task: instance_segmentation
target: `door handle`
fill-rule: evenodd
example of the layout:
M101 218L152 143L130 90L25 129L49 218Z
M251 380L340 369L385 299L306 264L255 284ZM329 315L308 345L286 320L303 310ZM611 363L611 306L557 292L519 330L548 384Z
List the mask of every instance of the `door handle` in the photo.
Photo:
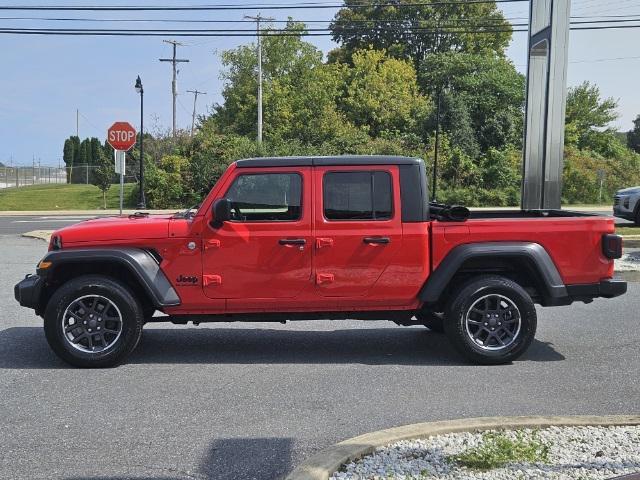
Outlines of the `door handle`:
M387 237L364 237L363 242L366 244L389 244L391 240Z
M286 239L281 239L279 240L279 244L284 246L291 245L304 245L306 244L306 240L302 238L296 239L288 239L284 238Z

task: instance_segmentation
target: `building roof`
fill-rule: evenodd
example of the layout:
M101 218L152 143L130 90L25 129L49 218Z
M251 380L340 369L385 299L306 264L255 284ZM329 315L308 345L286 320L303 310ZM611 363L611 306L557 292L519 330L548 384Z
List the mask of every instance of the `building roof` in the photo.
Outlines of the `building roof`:
M375 155L345 155L341 156L303 156L281 157L262 157L239 160L235 163L238 168L259 167L278 167L301 166L339 166L374 165L388 165L392 164L401 165L409 165L420 164L422 160L415 157Z

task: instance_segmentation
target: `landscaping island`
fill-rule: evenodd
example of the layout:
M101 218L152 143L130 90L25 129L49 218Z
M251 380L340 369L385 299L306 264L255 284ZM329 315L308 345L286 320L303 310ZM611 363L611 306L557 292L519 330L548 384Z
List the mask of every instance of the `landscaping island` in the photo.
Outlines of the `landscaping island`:
M331 476L329 480L415 480L440 479L444 480L481 479L485 480L538 479L553 480L586 479L608 479L622 475L640 472L640 426L580 426L576 427L551 427L539 429L505 430L491 430L477 433L465 432L444 434L422 439L400 441L377 449L371 454L344 466Z

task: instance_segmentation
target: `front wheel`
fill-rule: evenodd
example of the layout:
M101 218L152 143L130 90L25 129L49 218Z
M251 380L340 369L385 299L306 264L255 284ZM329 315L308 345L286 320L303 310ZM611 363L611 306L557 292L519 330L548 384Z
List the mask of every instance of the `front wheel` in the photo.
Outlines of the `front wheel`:
M60 287L49 301L45 312L44 323L46 339L53 350L62 360L74 366L87 368L96 367L110 367L121 363L133 350L140 340L144 319L143 310L139 303L127 288L113 279L99 275L85 275L71 280Z
M450 301L444 325L446 334L456 349L473 362L483 364L501 364L510 362L524 353L534 339L537 325L537 318L534 304L527 292L519 285L508 278L497 276L482 276L467 282Z

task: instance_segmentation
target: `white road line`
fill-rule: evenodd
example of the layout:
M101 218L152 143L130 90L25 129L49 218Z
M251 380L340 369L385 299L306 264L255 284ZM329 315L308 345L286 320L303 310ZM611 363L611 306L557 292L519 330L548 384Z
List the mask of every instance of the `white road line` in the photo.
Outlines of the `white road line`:
M13 223L46 223L65 222L78 222L78 220L76 219L58 219L56 220L17 220L10 222Z

